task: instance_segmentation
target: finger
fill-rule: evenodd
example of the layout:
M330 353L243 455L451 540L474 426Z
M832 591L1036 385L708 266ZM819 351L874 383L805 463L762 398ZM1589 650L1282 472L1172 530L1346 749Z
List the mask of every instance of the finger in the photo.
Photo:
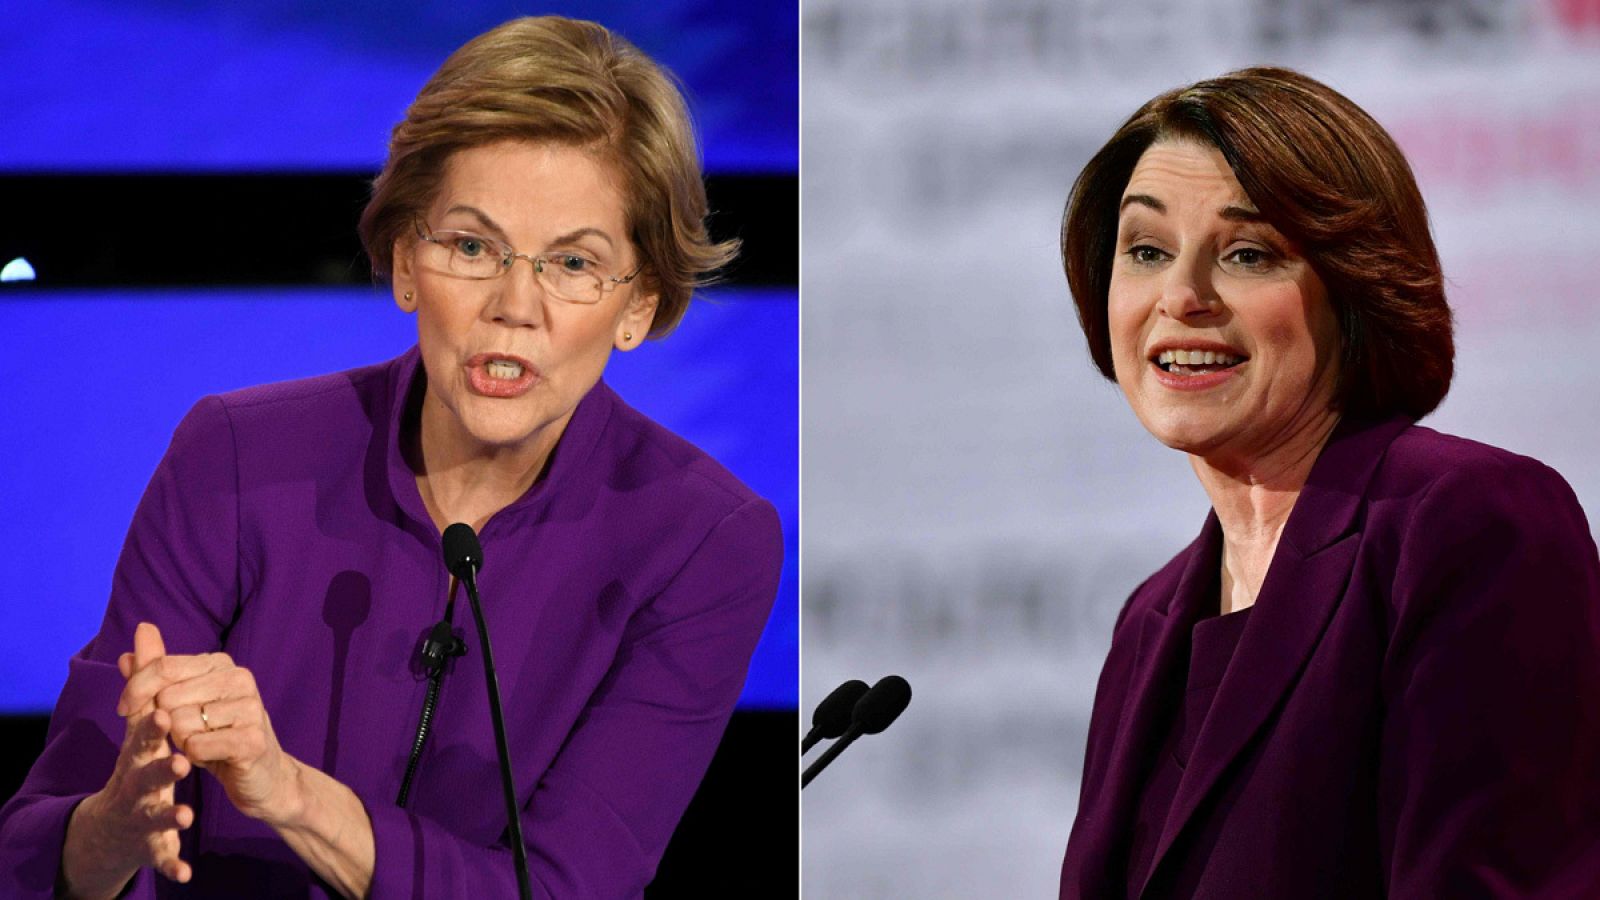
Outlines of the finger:
M235 727L260 725L267 719L259 696L227 700L212 701L202 704L179 707L171 711L173 725L171 739L178 746L183 747L193 735L205 732L213 732Z
M208 767L221 763L232 765L247 765L261 758L266 753L267 743L265 730L257 727L236 727L218 731L200 732L192 735L181 745L184 753L197 765Z
M187 758L180 754L173 754L150 761L137 771L136 778L137 789L143 794L154 794L166 788L171 787L188 775L192 768Z
M125 680L131 676L136 669L134 653L124 653L119 656L117 663L119 671Z
M170 710L173 722L172 741L177 746L182 748L193 735L222 728L218 714L212 710L217 705L213 703L203 705L189 705Z
M156 710L149 714L130 720L125 753L131 756L136 763L153 757L166 755L168 739L172 723L170 712Z
M206 705L207 709L215 702L236 699L260 699L254 678L247 669L235 666L213 670L162 688L154 697L156 707L173 710L180 707Z
M148 806L142 810L142 826L150 833L149 837L153 840L160 840L160 832L174 832L188 828L194 822L194 813L192 807L182 804L161 804ZM160 859L161 854L157 853L155 858Z
M130 676L119 699L117 710L118 715L126 716L138 711L151 702L158 692L175 683L202 676L209 672L235 667L230 656L221 652L194 656L180 655L159 657Z
M158 626L148 622L141 622L136 626L134 641L135 670L142 669L158 658L167 654Z
M156 867L162 875L170 880L181 883L186 883L192 878L192 869L189 864L176 856L172 856L159 862Z

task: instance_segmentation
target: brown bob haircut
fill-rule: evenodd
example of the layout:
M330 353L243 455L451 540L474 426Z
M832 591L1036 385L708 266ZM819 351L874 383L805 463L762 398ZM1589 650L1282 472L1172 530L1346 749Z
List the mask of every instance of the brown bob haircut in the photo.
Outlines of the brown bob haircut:
M1390 136L1373 118L1340 93L1302 74L1282 68L1260 67L1241 70L1165 93L1142 106L1089 161L1072 186L1062 224L1061 247L1067 279L1094 363L1107 378L1115 381L1107 317L1108 290L1116 245L1121 198L1137 162L1157 140L1192 140L1217 148L1257 210L1302 252L1324 284L1341 328L1342 356L1336 403L1344 414L1373 417L1402 413L1418 419L1435 409L1449 389L1453 372L1452 318L1423 200L1407 161Z
M629 237L641 255L640 287L659 298L650 331L652 337L664 336L681 320L695 286L709 283L708 274L730 262L738 251L738 241L712 242L705 225L708 208L693 129L685 102L672 76L626 40L595 23L549 16L516 18L473 39L452 54L426 84L392 132L387 160L360 220L359 231L377 279L390 279L394 243L414 236L413 223L433 201L453 152L506 140L552 142L591 150L613 168L626 203Z

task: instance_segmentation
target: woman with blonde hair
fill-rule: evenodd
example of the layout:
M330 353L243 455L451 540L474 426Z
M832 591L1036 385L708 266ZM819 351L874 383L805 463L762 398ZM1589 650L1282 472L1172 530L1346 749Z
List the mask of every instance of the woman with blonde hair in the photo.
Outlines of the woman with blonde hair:
M441 622L448 646L469 631L441 546L448 525L467 522L481 535L483 605L503 693L515 803L535 896L627 897L642 893L723 732L775 594L783 550L776 511L701 451L634 411L600 380L610 354L667 334L683 315L693 289L737 250L707 237L705 194L687 111L669 75L627 42L592 23L547 17L513 20L463 45L431 78L396 129L360 229L376 275L391 284L396 305L417 318L418 345L395 360L347 372L203 398L182 421L134 516L100 633L73 659L42 756L0 818L0 893L10 896L139 897L170 893L170 881L222 896L505 896L515 893L511 834L475 639L464 656L421 656L419 640Z

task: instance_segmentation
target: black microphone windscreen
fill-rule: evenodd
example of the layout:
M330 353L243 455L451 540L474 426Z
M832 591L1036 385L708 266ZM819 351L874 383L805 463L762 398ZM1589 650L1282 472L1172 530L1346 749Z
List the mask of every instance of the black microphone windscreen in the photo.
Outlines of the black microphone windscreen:
M853 723L865 734L877 734L886 729L909 704L911 697L911 688L905 679L897 675L889 675L879 680L856 704L853 711Z
M812 722L819 738L832 739L842 736L851 723L853 710L860 698L868 692L868 686L864 681L853 679L843 683L833 690L816 708L813 715Z
M446 528L442 536L443 552L448 570L458 578L467 579L469 569L473 574L482 567L483 561L481 545L475 532L469 525L462 523L455 523Z

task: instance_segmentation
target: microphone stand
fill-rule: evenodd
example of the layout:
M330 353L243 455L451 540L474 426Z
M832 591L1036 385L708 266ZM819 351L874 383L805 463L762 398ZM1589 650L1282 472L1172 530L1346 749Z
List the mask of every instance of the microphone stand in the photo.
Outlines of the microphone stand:
M848 746L864 732L856 724L852 724L841 737L838 741L826 748L816 761L803 772L801 786L802 790Z
M483 656L488 696L508 815L511 844L514 857L520 897L524 900L532 900L526 850L515 796L509 752L496 673L487 631L483 617L476 583L474 566L466 565L460 580L464 582L479 636Z

